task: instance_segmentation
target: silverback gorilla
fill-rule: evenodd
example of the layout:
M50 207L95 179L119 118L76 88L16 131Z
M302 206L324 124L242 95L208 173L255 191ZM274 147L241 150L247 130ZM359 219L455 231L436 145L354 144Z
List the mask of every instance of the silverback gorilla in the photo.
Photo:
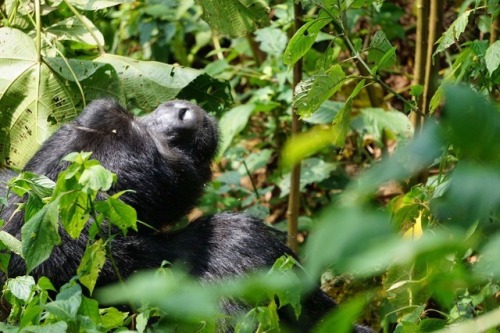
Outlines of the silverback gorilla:
M27 164L24 169L54 179L67 165L60 160L71 152L87 151L105 167L117 175L118 181L112 191L133 190L120 198L136 209L138 219L157 229L176 222L192 209L202 193L204 185L211 179L211 162L217 150L218 134L216 122L199 107L186 101L172 101L162 104L152 113L143 117L134 117L113 100L102 99L89 104L82 114L72 122L63 126L50 138ZM122 277L128 277L133 271L159 267L165 259L173 263L180 263L189 269L191 274L202 281L212 281L253 271L270 266L283 254L292 254L272 229L264 225L260 220L240 214L223 213L218 215L203 217L192 222L183 230L167 234L155 232L143 226L136 232L114 238L112 245L112 254ZM70 280L75 274L87 242L84 234L75 241L61 230L62 244L53 250L51 257L30 273L36 278L47 276L57 288ZM302 333L309 330L336 304L318 288L305 298L301 317L291 325ZM17 197L11 196L0 217L6 221L3 230L20 239L23 222L23 213L15 213ZM26 274L25 264L19 256L13 256L9 265L9 278ZM117 281L111 265L106 263L99 277L98 286ZM245 306L237 302L222 302L223 311L230 315L246 311ZM221 331L232 331L231 323L221 323ZM5 170L0 176L3 181L13 175ZM372 332L356 325L355 332ZM4 282L6 277L0 274L0 284Z

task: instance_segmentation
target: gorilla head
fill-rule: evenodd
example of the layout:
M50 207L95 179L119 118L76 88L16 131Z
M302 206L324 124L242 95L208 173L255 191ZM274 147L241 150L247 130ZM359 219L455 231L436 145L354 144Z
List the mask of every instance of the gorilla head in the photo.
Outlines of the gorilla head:
M71 152L87 151L93 153L92 157L100 161L104 167L117 174L118 182L112 191L130 190L134 191L121 196L122 200L136 208L139 220L158 228L165 224L176 222L191 209L201 194L204 186L211 178L210 164L217 150L218 134L216 122L199 107L186 101L176 100L161 104L153 113L142 117L134 117L114 101L105 99L92 102L79 117L72 122L61 127L43 146L28 163L24 169L56 179L58 173L67 166L60 160Z

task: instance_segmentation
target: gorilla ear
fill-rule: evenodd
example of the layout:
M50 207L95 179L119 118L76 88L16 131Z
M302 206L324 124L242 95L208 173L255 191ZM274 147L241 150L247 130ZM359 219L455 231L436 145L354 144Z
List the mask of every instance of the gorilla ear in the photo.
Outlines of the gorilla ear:
M92 102L88 105L76 120L76 125L92 130L102 132L107 132L114 129L125 129L130 127L134 117L118 103L114 100L110 99L100 99Z

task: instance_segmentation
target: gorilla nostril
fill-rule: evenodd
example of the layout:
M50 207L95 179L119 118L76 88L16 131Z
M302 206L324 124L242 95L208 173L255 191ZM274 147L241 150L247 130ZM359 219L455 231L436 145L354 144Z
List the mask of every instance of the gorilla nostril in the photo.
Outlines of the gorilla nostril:
M186 113L190 110L187 108L181 108L179 111L179 112L178 116L179 120L183 121L185 119L186 115Z

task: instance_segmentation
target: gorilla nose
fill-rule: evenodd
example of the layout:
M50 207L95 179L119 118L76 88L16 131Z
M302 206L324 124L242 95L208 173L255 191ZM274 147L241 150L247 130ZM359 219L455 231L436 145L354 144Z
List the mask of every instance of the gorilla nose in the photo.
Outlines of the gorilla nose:
M164 125L173 129L184 130L194 130L199 126L203 119L203 111L196 105L186 101L175 100L161 104L154 112L158 121L164 124Z

